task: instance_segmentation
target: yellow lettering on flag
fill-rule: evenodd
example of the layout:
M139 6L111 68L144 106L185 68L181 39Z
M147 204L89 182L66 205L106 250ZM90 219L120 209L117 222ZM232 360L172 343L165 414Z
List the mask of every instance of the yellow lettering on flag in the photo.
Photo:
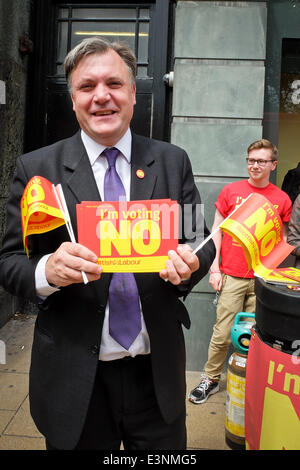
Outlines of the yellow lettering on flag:
M267 216L267 212L263 208L259 208L254 212L246 219L244 223L248 228L252 228L254 224L255 225L255 229L254 234L257 239L260 240L274 227L274 223L272 219L268 220L267 224L265 221Z

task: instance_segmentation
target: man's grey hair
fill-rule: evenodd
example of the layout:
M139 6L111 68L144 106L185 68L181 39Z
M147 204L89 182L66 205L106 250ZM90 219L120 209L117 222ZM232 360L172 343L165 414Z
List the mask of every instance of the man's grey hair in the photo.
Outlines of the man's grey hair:
M110 50L114 50L121 58L125 63L129 71L132 84L135 84L137 65L135 56L132 50L127 44L120 42L111 42L99 37L92 37L83 40L72 49L66 56L64 63L65 75L70 93L72 90L72 82L71 80L72 72L76 67L80 61L80 60L89 55L94 54L104 54Z

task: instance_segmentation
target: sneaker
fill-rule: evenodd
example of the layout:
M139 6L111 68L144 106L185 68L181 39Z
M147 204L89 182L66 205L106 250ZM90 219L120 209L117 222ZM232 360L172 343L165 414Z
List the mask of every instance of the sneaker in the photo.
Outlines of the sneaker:
M200 404L206 402L206 401L210 395L217 393L219 390L219 383L210 379L206 376L203 376L203 377L200 383L196 388L191 391L189 397L189 401L190 401L195 404Z

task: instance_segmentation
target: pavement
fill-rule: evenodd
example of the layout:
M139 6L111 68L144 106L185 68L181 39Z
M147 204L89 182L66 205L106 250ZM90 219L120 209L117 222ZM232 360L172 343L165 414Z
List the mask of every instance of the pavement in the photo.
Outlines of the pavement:
M0 330L0 450L45 450L44 439L37 429L30 415L28 392L30 359L34 325L36 317L35 315L25 315L15 314ZM198 405L192 404L187 399L187 418L188 450L230 450L225 441L224 425L225 415L226 381L226 375L222 375L220 386L220 392L210 397L206 403ZM186 371L187 393L199 383L201 372L197 371Z

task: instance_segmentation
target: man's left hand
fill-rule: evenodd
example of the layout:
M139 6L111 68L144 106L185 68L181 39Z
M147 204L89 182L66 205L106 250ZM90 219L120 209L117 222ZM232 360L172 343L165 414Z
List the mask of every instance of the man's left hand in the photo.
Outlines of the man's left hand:
M193 272L199 269L200 264L199 259L193 252L192 248L188 245L178 245L176 252L172 250L168 253L170 259L166 263L166 268L161 270L159 274L162 279L170 281L173 285L179 285L183 281L189 280Z

